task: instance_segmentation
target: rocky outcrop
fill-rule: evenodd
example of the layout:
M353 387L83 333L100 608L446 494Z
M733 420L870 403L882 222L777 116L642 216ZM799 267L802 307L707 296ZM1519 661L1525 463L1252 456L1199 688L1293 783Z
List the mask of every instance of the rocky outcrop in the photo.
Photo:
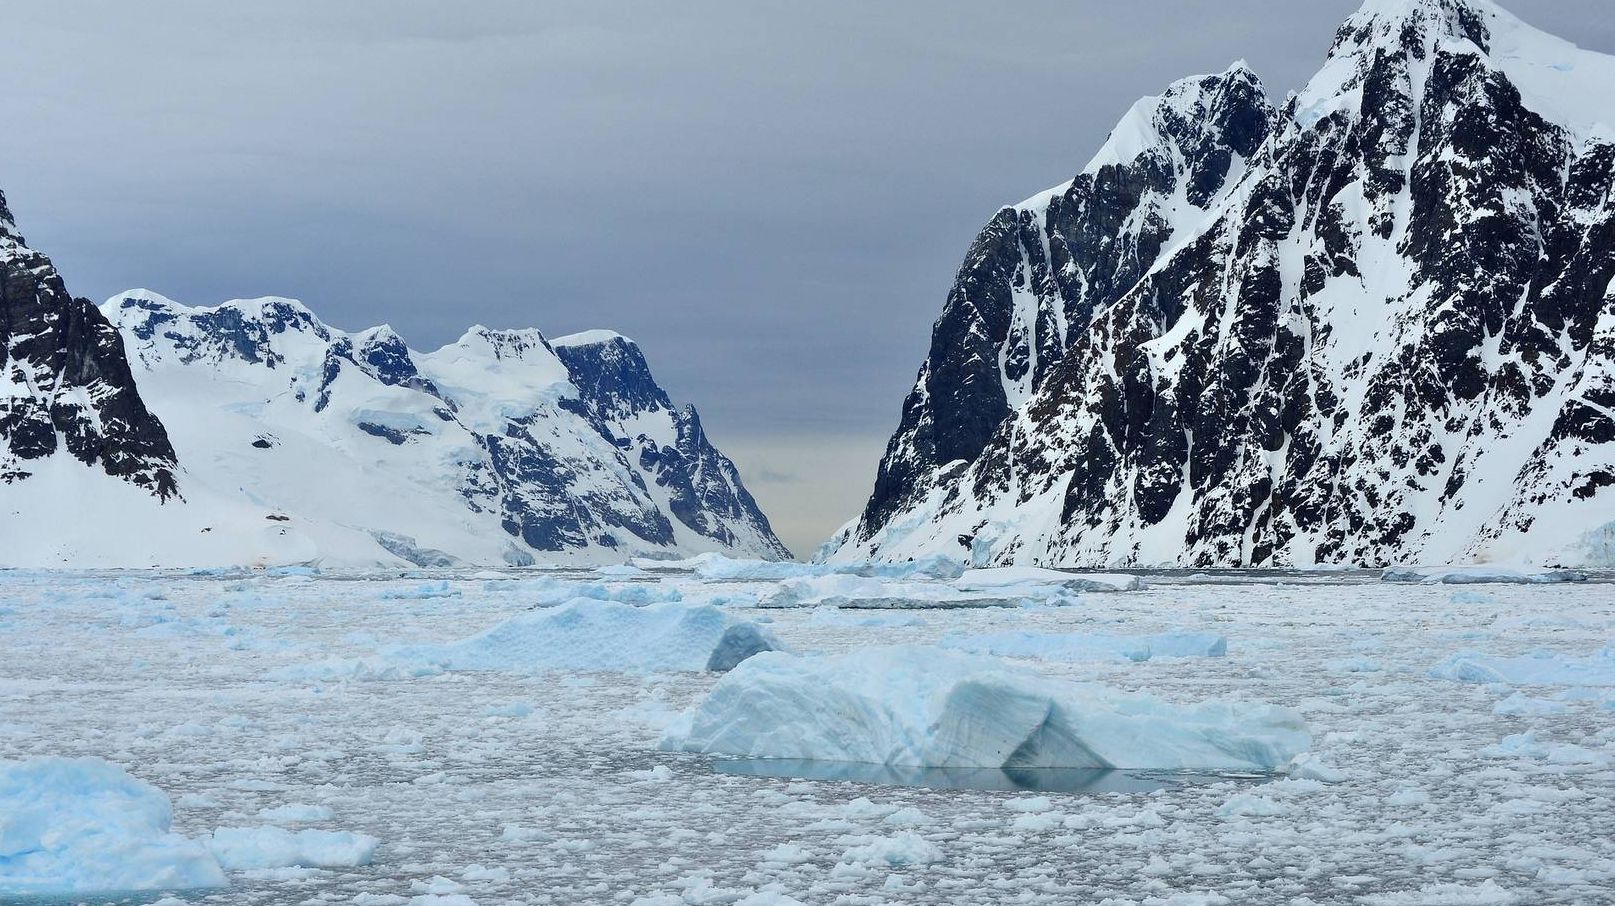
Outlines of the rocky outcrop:
M999 426L1036 391L1097 314L1106 311L1144 275L1173 237L1202 217L1266 137L1273 115L1259 80L1241 63L1222 74L1181 80L1159 97L1143 99L1129 112L1100 153L1070 182L998 212L973 242L933 331L931 351L903 408L902 423L890 442L858 530L862 537L874 532L896 513L921 501L942 471L974 462Z
M135 484L163 501L181 493L175 476L176 458L163 424L147 409L137 389L119 333L90 301L71 296L48 257L28 247L0 194L0 483L25 481L53 457L68 456L87 467Z

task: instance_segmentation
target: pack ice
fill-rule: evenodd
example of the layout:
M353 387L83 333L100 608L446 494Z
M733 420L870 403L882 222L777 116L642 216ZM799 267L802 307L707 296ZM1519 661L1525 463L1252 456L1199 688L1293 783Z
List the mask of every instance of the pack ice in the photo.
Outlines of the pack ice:
M1178 631L1139 636L1071 633L1011 632L971 635L950 635L941 642L946 647L963 651L1011 657L1036 658L1059 661L1105 660L1119 658L1136 662L1147 661L1156 657L1224 657L1227 653L1227 637L1215 633Z
M29 760L0 762L0 899L7 895L49 896L216 887L228 884L217 862L205 846L171 830L172 806L164 792L100 758L38 758Z
M995 659L918 646L862 649L835 656L805 657L775 652L752 657L719 681L703 702L662 740L663 749L736 756L959 768L1104 768L1186 770L1277 770L1310 747L1310 736L1300 715L1291 709L1262 704L1214 701L1181 707L1147 695L1124 694L1102 686L1046 678Z
M449 643L406 646L394 650L389 659L409 663L419 662L448 670L550 671L556 670L641 671L725 671L758 652L780 648L778 641L755 623L735 620L715 606L659 603L642 606L580 598L560 606L519 614L469 638Z
M1381 575L1382 581L1427 584L1545 584L1586 580L1586 575L1578 570L1504 566L1500 565L1457 565L1453 566L1406 566L1386 568Z

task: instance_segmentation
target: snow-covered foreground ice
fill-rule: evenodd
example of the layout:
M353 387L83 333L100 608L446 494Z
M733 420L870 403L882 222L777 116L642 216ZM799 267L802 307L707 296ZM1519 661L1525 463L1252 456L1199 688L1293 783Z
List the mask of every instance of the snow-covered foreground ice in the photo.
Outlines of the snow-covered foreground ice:
M1586 582L1546 585L1380 583L1374 574L1178 573L1144 576L1143 588L1121 594L1033 588L1028 607L887 612L804 607L758 609L792 573L752 579L743 563L694 572L646 563L644 573L527 572L425 573L405 577L0 573L0 759L103 757L173 800L172 832L223 864L228 887L177 894L192 904L383 904L968 903L1510 903L1522 905L1608 902L1615 875L1615 688L1592 681L1615 634L1615 587L1596 574ZM308 664L379 664L391 650L460 644L510 620L576 599L716 606L736 620L757 622L801 657L837 656L880 645L941 645L945 639L1022 640L1008 664L1063 683L1096 683L1180 705L1215 699L1267 702L1297 709L1313 735L1311 751L1286 778L1261 784L1235 777L1167 787L1073 792L875 786L802 770L812 781L715 770L711 757L657 751L661 738L726 676L676 663L623 671L586 663L537 670L469 663L438 670L308 670ZM1171 632L1224 638L1225 657L1085 657L1044 645L1051 639L1151 639ZM1441 670L1456 658L1498 672L1471 682ZM894 584L940 581L898 571L876 578Z
M225 885L224 871L205 845L171 831L172 807L168 797L155 787L98 758L41 758L0 763L0 895L70 896L115 891L210 888Z

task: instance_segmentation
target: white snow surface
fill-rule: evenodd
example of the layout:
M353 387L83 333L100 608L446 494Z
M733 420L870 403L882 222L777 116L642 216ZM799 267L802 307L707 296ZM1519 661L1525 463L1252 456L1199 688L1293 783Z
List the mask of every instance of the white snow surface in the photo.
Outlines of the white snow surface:
M152 785L97 757L64 758L44 756L0 763L0 902L14 896L62 896L219 887L227 883L219 864L205 846L171 830L172 807L168 796Z
M348 868L368 865L379 843L375 837L348 832L307 829L293 831L270 825L252 827L228 827L216 829L207 843L223 868L232 870L300 867L321 868Z
M1120 768L1184 770L1277 770L1308 749L1312 740L1299 713L1272 705L1218 702L1179 706L1152 697L1120 694L1104 686L1053 681L995 660L921 646L866 649L843 655L808 657L773 652L749 659L724 678L692 714L689 726L676 728L662 743L669 750L739 756L951 768Z
M229 886L190 891L161 886L191 906L297 906L308 902L408 906L415 897L484 904L665 903L1111 904L1508 902L1541 906L1602 903L1615 883L1615 687L1574 683L1457 682L1430 670L1465 650L1490 658L1594 662L1615 637L1615 596L1604 572L1577 584L1461 586L1381 583L1373 573L1151 573L1129 594L1080 594L1066 606L890 612L753 608L777 588L777 580L711 580L677 568L618 579L571 569L444 571L0 572L0 759L97 757L122 764L173 800L171 831L206 865L215 830L264 826L367 836L379 841L367 865L226 869ZM709 757L657 751L666 732L725 679L706 670L398 671L390 679L278 677L278 671L311 663L378 660L384 650L467 638L514 617L582 598L626 604L713 604L738 620L760 622L791 649L823 657L1007 633L1147 637L1178 631L1226 637L1227 656L1072 659L1034 653L1013 660L1013 674L1182 704L1235 698L1293 707L1312 734L1311 750L1274 783L1236 777L1131 794L931 789L715 773Z

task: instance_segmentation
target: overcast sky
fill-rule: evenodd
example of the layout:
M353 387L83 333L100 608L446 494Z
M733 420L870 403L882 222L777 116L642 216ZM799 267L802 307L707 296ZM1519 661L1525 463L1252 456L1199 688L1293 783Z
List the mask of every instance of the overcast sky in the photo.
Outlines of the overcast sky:
M734 457L785 541L803 554L860 508L954 272L972 236L997 208L1070 178L1132 101L1180 77L1248 59L1277 99L1305 82L1357 0L1071 0L1009 3L890 0L879 2L432 2L291 0L262 4L56 0L0 9L5 111L0 180L25 236L55 259L73 292L99 300L140 285L193 305L267 294L301 297L328 323L351 330L387 321L419 349L436 348L474 324L538 327L551 336L602 326L636 337L671 395L699 406L713 440ZM1608 0L1517 0L1509 6L1530 21L1596 49L1615 51Z

